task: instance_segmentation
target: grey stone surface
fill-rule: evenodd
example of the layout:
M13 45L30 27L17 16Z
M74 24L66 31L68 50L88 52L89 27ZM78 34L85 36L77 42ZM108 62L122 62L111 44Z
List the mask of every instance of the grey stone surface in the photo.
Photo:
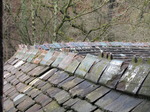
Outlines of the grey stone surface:
M54 51L50 50L49 50L45 56L40 63L42 65L46 65L46 64L48 61L49 60L52 58Z
M112 91L110 92L98 100L95 104L96 105L100 107L100 108L104 108L106 106L110 104L118 98L120 98L118 97L122 94L114 91Z
M147 76L150 71L150 66L147 64L143 64L136 66L135 66L133 64L129 65L129 66L125 74L124 74L120 80L118 86L117 84L117 89L124 91L126 91L130 93L136 94L139 89L141 86L143 82Z
M138 99L125 95L121 95L121 96L110 104L105 107L102 107L106 110L118 112L126 112L130 111L134 108L143 101L139 99Z
M94 63L94 62L98 61L98 57L88 54L87 54L85 58L84 58L79 66L76 71L75 74L78 76L84 77L88 71L89 71L91 67Z
M111 90L105 87L100 87L90 93L88 95L87 93L86 100L87 98L90 102L94 102L106 94Z
M67 55L66 53L62 52L61 52L54 62L53 62L51 66L53 67L57 67L61 62Z
M73 95L71 96L76 96L76 95L83 98L84 97L89 93L97 88L98 86L86 81L84 81L82 82L73 88L68 91Z
M110 62L106 59L102 59L102 60L99 61L101 62L98 62L95 64L93 66L89 72L89 73L86 74L85 78L96 83L97 83L100 77L105 69L109 63Z
M46 63L46 65L50 65L56 60L60 53L60 52L55 51L52 56Z
M66 108L70 108L81 99L77 98L72 99L74 98L72 98L70 99L63 104L64 107Z
M90 112L94 110L95 108L96 110L96 106L94 106L87 102L83 100L79 100L78 102L74 104L71 108L72 108L76 111L81 112Z
M67 92L63 90L59 92L54 95L54 97L59 104L61 104L70 99L71 97L68 92Z
M57 85L58 84L69 77L69 76L66 72L62 71L59 71L57 72L47 80L52 84Z
M77 56L79 55L75 56L71 63L70 62L69 66L66 67L65 70L66 71L72 74L74 74L74 73L83 59L83 56Z
M109 65L104 72L101 77L99 81L100 84L103 84L108 86L109 87L114 88L122 75L122 72L125 70L122 68L121 67L123 63L123 61L119 60L112 60Z

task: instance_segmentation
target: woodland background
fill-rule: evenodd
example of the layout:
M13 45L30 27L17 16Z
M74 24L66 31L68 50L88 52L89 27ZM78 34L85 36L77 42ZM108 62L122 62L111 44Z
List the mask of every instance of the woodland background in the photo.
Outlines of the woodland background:
M79 41L116 41L139 42L150 42L150 0L6 0L2 3L4 3L3 29L4 33L3 46L4 44L4 61L11 57L20 43L30 45L48 43L58 42Z

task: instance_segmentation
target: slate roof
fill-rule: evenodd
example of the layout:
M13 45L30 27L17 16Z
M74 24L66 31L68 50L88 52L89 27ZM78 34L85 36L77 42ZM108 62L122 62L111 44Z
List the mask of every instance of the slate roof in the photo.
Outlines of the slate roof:
M105 44L107 42L93 43L83 43L80 42L76 43L72 43L72 46L68 43L63 44L61 43L50 44L51 47L42 48L40 47L46 45L34 46L28 49L27 47L19 49L12 58L7 61L4 65L4 112L101 112L105 111L112 112L149 112L150 108L150 62L149 55L150 43L129 43L121 43L113 42ZM116 48L116 54L132 54L132 56L141 53L142 58L131 58L131 56L126 56L126 58L119 58L111 59L111 55L115 54L115 50L110 50ZM131 52L125 52L126 49ZM59 46L54 48L54 44L55 45ZM104 53L109 50L109 53ZM126 60L127 58L131 60Z

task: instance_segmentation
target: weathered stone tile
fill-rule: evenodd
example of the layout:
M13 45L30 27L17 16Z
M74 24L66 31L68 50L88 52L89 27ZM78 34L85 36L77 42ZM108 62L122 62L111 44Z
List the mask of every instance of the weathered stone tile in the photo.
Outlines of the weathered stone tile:
M42 93L38 95L34 100L38 103L42 105L42 107L46 105L52 101L52 99Z
M46 63L46 65L50 65L56 60L60 53L60 52L55 51L52 56L53 57L49 59Z
M41 91L44 93L46 93L46 89L47 90L52 87L52 85L48 83L46 83L42 88L41 86Z
M22 82L24 82L30 78L28 75L22 74L23 75L19 77L19 80Z
M64 58L59 64L58 68L60 68L64 70L72 61L75 55L78 55L74 53L68 53L68 55L64 57Z
M97 88L98 86L86 81L84 81L82 82L73 88L68 91L73 95L71 96L75 96L78 95L76 96L84 97L89 93Z
M104 112L102 110L98 109L93 112Z
M34 105L27 110L26 112L36 112L41 109L41 106L37 104Z
M140 104L134 109L130 112L149 112L150 110L150 102L146 100L144 101Z
M65 112L65 109L64 109L58 105L58 103L56 101L52 101L52 102L45 106L44 109L45 112Z
M13 100L15 106L19 104L24 101L27 97L25 94L18 94Z
M28 49L26 53L22 59L24 61L26 61L32 53L34 50L35 49Z
M139 104L143 101L142 100L134 98L135 97L131 97L126 95L121 95L121 96L110 104L103 108L106 110L118 112L122 112L122 111L126 112L130 111L134 108Z
M39 66L33 69L33 70L28 73L28 75L35 76L36 77L40 75L44 72L48 70L49 68L50 67Z
M125 69L123 67L122 69L123 61L119 60L112 60L108 66L104 71L104 72L101 77L99 81L100 84L103 84L108 86L109 87L114 88L122 75L122 74Z
M8 84L3 87L3 91L4 93L12 87L11 84Z
M7 95L16 89L13 87L10 88L6 91L5 92L6 96Z
M75 76L72 76L68 78L60 83L58 83L60 84L56 86L61 87L66 83L69 82L75 78Z
M27 68L27 67L31 65L31 63L26 62L26 63L19 67L18 70L22 70Z
M20 62L20 59L18 59L14 60L11 64L11 65L15 65L19 60Z
M150 72L147 77L141 87L138 93L140 95L144 96L148 96L149 98L150 94Z
M13 96L16 92L17 94L17 91L14 87L14 90L9 93L8 94L9 97Z
M33 105L35 104L35 101L30 98L27 98L17 106L18 109L22 111L25 111Z
M14 107L13 102L10 100L6 100L3 104L5 110L7 111Z
M25 81L25 84L28 84L34 80L36 78L30 77L29 79Z
M38 49L34 49L33 52L32 52L27 60L27 62L31 62L34 58L34 56L35 58L39 51Z
M56 67L60 64L58 63L62 63L60 62L68 55L66 53L62 52L61 52L57 58L52 64L51 66L54 67Z
M96 106L94 106L84 100L80 100L71 107L76 111L81 112L90 112L96 109Z
M18 110L14 107L13 107L8 111L6 112L17 112Z
M104 108L106 106L110 104L118 98L120 98L118 97L122 94L121 93L113 91L110 92L103 97L98 100L95 104L96 105L100 107L100 108Z
M69 93L63 90L59 92L54 95L54 97L57 101L60 105L61 104L68 100L69 98L70 100L70 96Z
M20 92L22 92L27 85L23 84L24 83L20 83L16 85L16 89Z
M109 62L107 59L102 59L101 61L93 65L93 66L89 72L89 73L86 74L85 78L93 82L97 83L100 77L107 66L108 66Z
M18 94L13 100L15 106L16 106L22 102L27 98L30 98L24 95L23 96L20 94Z
M32 90L28 92L28 95L33 98L34 98L40 94L42 92L37 89L32 89Z
M39 78L46 81L53 75L56 74L54 73L58 71L58 69L54 68L50 70L41 76Z
M61 89L53 87L52 87L48 89L47 92L48 95L53 98L55 95L57 93L61 91Z
M17 62L14 66L16 68L17 68L23 65L25 62L21 60L22 61Z
M55 85L57 85L64 80L70 76L65 72L63 71L59 71L57 72L53 75L53 76L48 79L49 82Z
M105 95L106 94L111 90L105 87L100 87L98 88L87 95L86 97L90 102L94 102L98 99Z
M40 63L42 65L46 65L46 64L48 61L49 60L52 58L54 51L50 50L49 50L45 56Z
M15 93L11 96L10 97L11 101L12 100L21 93L17 92Z
M22 69L21 70L26 73L30 72L31 70L37 67L37 65L35 64L30 64L26 66Z
M79 76L84 77L88 71L89 71L91 67L94 63L94 62L98 61L98 57L88 54L87 54L85 58L84 58L79 66L76 71L75 74Z
M45 56L47 52L48 51L42 50L41 51L38 56L34 59L32 61L33 63L38 64L40 63Z
M131 65L130 64L126 72L122 77L120 80L119 84L117 85L117 89L124 91L125 91L136 94L139 89L141 86L143 82L147 76L150 71L150 66L146 64L142 64L137 66Z
M74 74L75 71L83 59L84 59L83 56L80 56L78 55L74 57L72 61L69 65L69 66L66 67L65 70L66 71L72 74Z
M11 73L7 72L6 70L4 73L4 79L6 79L11 76Z
M17 77L13 76L15 75L11 75L8 79L7 77L7 81L10 82Z
M81 99L77 98L72 99L74 98L72 98L70 99L63 104L63 107L68 108L70 108Z

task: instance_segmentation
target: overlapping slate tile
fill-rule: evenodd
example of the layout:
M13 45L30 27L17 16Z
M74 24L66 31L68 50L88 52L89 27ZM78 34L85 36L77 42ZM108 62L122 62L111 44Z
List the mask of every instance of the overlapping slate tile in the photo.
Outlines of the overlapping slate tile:
M147 77L141 87L138 93L140 95L149 97L150 95L150 72Z
M130 65L129 66L125 74L124 74L120 80L119 85L118 83L117 89L128 92L135 94L137 93L137 92L141 86L143 82L147 76L150 71L150 65L146 64L141 64L137 66L135 66L132 64Z
M40 63L42 65L47 65L47 61L51 59L53 55L54 51L50 50L49 50L45 56Z
M114 88L122 75L122 74L125 69L126 68L122 68L123 62L124 61L118 60L112 60L107 68L106 68L99 81L100 84L107 85L109 87Z
M29 75L36 77L47 71L49 68L50 67L38 66L37 67L30 71L28 74Z
M34 105L27 110L26 112L36 112L41 109L41 106L37 104Z
M14 105L12 101L8 99L8 101L7 99L4 103L4 108L7 112L8 111L12 108L15 106Z
M59 71L57 72L47 80L52 84L57 85L61 82L69 77L69 76L66 72L62 71Z
M33 52L32 52L27 60L27 62L31 62L35 57L38 53L40 51L37 49L33 49Z
M90 112L96 109L96 106L91 105L91 104L84 100L79 100L78 102L74 104L71 108L72 108L76 111L81 112Z
M52 69L51 69L44 74L39 77L41 79L46 81L47 80L59 70L55 68L54 68Z
M102 110L98 109L93 112L104 112Z
M137 99L133 97L131 97L127 95L121 95L121 96L110 104L105 107L102 107L106 110L118 112L122 112L122 111L126 112L130 111L134 108L143 101L141 99Z
M57 87L63 87L64 84L68 82L69 82L75 78L75 76L72 76L68 78L57 85Z
M17 106L18 109L22 111L25 111L33 105L35 104L35 101L30 98L27 98Z
M58 68L60 68L64 70L72 61L75 55L78 55L74 53L68 53L68 55L64 57L64 58L59 64Z
M24 61L26 61L32 53L34 50L34 48L29 48L22 59Z
M83 98L84 97L89 93L97 88L98 86L86 81L84 81L82 82L73 88L68 91L73 95L71 96L76 96L76 95Z
M112 103L114 101L120 97L121 93L113 91L110 92L98 100L95 104L96 105L101 108L103 108L108 105Z
M23 65L25 62L21 60L22 61L17 62L14 66L16 68L17 68Z
M60 52L55 51L52 56L53 57L49 59L46 63L46 65L50 65L56 60L60 53Z
M33 60L32 61L33 63L38 64L40 63L45 56L47 52L48 51L42 50L38 56Z
M45 106L44 109L45 112L65 112L65 109L59 106L59 105L56 101L52 101L52 102Z
M61 91L61 89L54 87L52 87L48 89L47 92L48 95L53 98L55 95L57 93Z
M52 64L51 66L53 67L57 67L61 62L67 55L67 53L63 52L61 52L57 58Z
M41 106L42 104L42 107L46 105L52 101L52 99L42 93L40 94L34 99L36 102L37 104L38 102Z
M89 72L89 73L86 74L85 78L96 83L97 83L103 72L108 65L109 63L110 62L106 59L101 59L103 60L99 60L101 61L97 63L93 65L93 66Z
M65 70L66 71L72 74L74 74L75 71L83 59L84 59L83 56L78 55L74 57L72 61L69 65L69 66L66 67Z
M88 54L87 54L85 58L84 58L79 66L76 71L75 74L78 76L84 77L86 74L90 69L94 63L94 62L98 61L98 57Z
M41 93L43 93L39 90L37 89L33 89L27 93L26 94L32 98L34 98L40 94Z
M22 94L18 94L13 100L14 105L16 106L20 104L22 102L27 98L30 98L27 96Z
M62 85L61 82L58 86L62 87L63 89L68 90L74 87L84 81L85 80L77 77L75 78L74 78L70 80L69 79L71 78L68 78L68 80L69 81L65 82L62 82ZM67 79L66 80L65 80L66 81Z
M63 107L68 108L66 109L70 108L81 99L77 98L72 99L74 98L72 98L70 99L63 104Z
M71 98L71 97L68 92L67 92L63 90L59 92L54 95L54 97L59 104L61 104L65 102Z
M26 73L27 73L33 69L37 67L37 65L35 64L28 64L21 69L21 70Z
M150 110L150 102L147 100L144 101L131 111L132 112L149 112Z
M89 99L87 100L93 103L94 102L106 94L111 90L105 87L100 87L90 93L88 95L87 93L86 99Z

